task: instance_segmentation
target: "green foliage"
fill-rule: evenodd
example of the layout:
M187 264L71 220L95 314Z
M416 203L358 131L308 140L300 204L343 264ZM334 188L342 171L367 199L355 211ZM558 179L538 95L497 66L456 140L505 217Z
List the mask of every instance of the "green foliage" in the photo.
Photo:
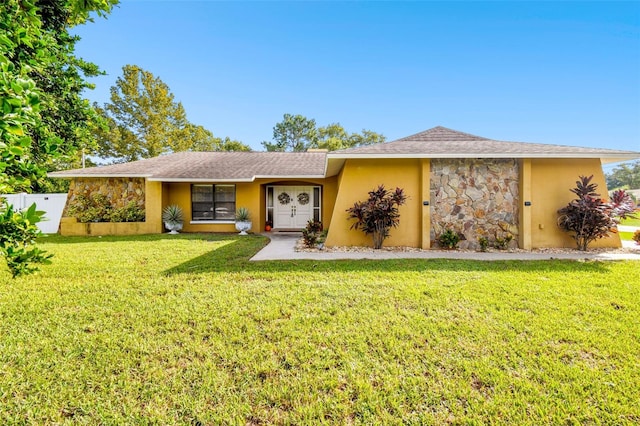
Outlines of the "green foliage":
M344 128L338 123L332 123L327 126L318 128L318 137L316 142L310 148L326 149L331 151L381 143L385 142L385 136L369 130L363 129L361 133L354 133L348 134Z
M73 157L77 148L87 142L88 128L93 124L94 112L81 97L82 91L90 86L84 77L98 75L97 67L74 56L75 42L79 39L68 33L68 27L86 22L91 11L103 15L111 10L116 0L69 1L65 0L4 0L0 9L0 193L39 190L47 170ZM41 218L35 210L29 209L24 212L14 212L12 206L5 205L0 220L2 231L2 250L13 276L29 273L35 269L32 264L47 263L49 257L32 245L38 228L34 225Z
M0 192L41 191L41 183L47 170L52 170L75 161L79 147L91 146L90 130L96 119L95 112L82 96L82 92L93 86L85 80L100 73L97 66L74 56L75 43L80 39L68 33L69 27L86 22L90 12L107 13L117 1L105 0L86 2L72 2L64 0L35 1L29 0L5 0L0 10L1 33L0 44L0 155L3 164L0 168Z
M181 103L176 101L168 86L162 80L151 73L135 65L124 65L123 75L116 80L116 84L111 89L110 102L101 107L93 105L107 125L95 128L94 134L98 142L97 154L103 158L114 158L116 162L125 162L154 157L169 152L190 151L216 151L231 150L250 151L249 147L237 141L217 138L208 130L201 126L190 123L187 119L186 113Z
M636 189L640 188L640 161L636 161L629 164L622 164L614 168L610 174L609 172L606 176L607 187L611 190L612 189L619 188Z
M41 234L36 224L42 220L45 212L36 210L36 203L32 204L29 208L22 211L15 211L12 205L8 204L5 199L0 210L0 253L4 258L13 278L37 271L37 264L50 264L51 255L35 246L36 237Z
M570 191L578 196L565 207L559 210L558 225L562 230L573 233L572 237L576 241L578 250L586 251L592 241L608 236L612 229L617 225L619 218L633 217L634 204L625 191L615 191L612 195L611 200L608 204L600 198L600 194L596 193L597 184L591 182L593 176L587 177L581 175L574 188Z
M245 207L241 207L237 209L235 216L235 220L238 222L247 222L251 220L251 218L250 211Z
M368 235L372 235L374 249L381 249L384 240L389 236L389 229L398 227L400 215L398 208L406 202L407 198L402 188L396 188L395 191L385 189L384 185L380 185L377 189L370 191L368 200L354 203L352 207L346 210L349 218L357 221L351 225L351 229L359 229Z
M109 199L104 195L100 193L94 193L88 196L81 194L76 196L74 200L69 205L68 214L72 217L77 218L79 222L83 223L94 222L109 222L113 208Z
M317 247L315 246L321 242L323 230L323 226L321 222L316 220L310 219L307 223L305 228L303 229L302 234L304 245L309 248Z
M68 215L77 218L79 222L83 223L94 222L139 222L145 220L145 210L139 206L137 202L131 201L124 206L119 208L114 208L109 198L103 194L99 193L94 193L89 196L81 194L76 196L74 200L69 204Z
M111 222L141 222L145 221L145 210L139 206L136 201L131 201L125 205L119 208L115 208L112 210L109 218Z
M446 228L445 231L440 234L437 238L440 247L447 249L453 249L457 248L457 246L461 239L460 234L451 228Z
M182 223L184 219L183 210L179 206L174 204L175 205L169 205L164 208L162 214L162 218L164 222L173 223Z
M640 275L637 261L604 262L423 260L419 259L248 262L268 240L264 237L211 234L182 234L127 237L46 237L38 244L56 256L56 262L38 274L11 280L8 273L0 274L0 357L3 361L0 398L0 424L130 424L399 425L583 425L633 425L640 416L637 325L640 321L637 285Z
M489 245L489 241L487 237L481 236L482 237L478 237L478 242L480 247L480 251L482 252L486 252L488 249Z
M504 236L500 236L496 235L495 240L494 247L500 250L505 250L508 248L509 244L513 239L513 237L511 234L507 234Z
M284 114L282 122L276 124L273 130L273 142L263 141L262 145L268 151L289 151L300 152L311 148L318 149L326 149L330 151L383 142L387 139L383 135L364 129L361 134L355 133L350 134L338 123L332 123L323 127L317 127L314 119L309 119L301 115Z
M305 151L314 143L317 138L317 134L316 123L314 119L308 119L301 115L284 114L282 122L276 124L273 130L273 142L264 141L262 144L267 151L291 151L298 152Z

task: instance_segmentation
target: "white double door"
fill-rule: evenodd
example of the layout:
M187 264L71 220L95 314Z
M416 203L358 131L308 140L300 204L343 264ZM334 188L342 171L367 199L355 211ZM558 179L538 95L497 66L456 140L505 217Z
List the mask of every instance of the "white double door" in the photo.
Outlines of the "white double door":
M309 220L313 218L314 194L313 187L309 186L274 186L274 228L296 228L294 229L304 228Z

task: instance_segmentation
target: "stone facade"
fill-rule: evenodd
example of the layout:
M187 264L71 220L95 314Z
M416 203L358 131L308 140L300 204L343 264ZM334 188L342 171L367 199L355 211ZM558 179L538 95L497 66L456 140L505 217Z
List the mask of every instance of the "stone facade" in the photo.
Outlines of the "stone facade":
M465 249L475 249L479 248L478 237L486 237L492 245L497 238L505 238L508 234L513 237L509 247L516 247L518 239L519 171L518 161L514 159L435 159L431 161L430 186L431 208L431 245L436 245L437 238L446 228L451 228L463 236L458 247Z
M145 209L145 183L144 178L76 178L71 180L67 199L67 203L64 210L63 216L67 216L67 211L70 206L78 195L90 196L91 194L98 193L105 195L110 201L114 208L120 208L125 206L131 201L135 201L140 208Z

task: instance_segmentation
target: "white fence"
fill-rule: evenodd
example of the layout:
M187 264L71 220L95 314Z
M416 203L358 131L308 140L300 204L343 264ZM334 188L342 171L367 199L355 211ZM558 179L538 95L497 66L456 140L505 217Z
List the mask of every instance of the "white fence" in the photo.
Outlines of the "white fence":
M37 194L30 194L22 193L20 194L2 194L0 197L6 198L9 203L13 205L15 209L22 209L30 207L35 202L38 210L46 212L44 220L38 224L39 229L44 233L57 233L62 213L66 203L67 193Z

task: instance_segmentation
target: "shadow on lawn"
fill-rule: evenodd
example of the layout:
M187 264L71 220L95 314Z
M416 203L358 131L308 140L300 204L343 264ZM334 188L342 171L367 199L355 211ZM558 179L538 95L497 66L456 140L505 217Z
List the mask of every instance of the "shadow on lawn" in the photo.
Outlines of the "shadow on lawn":
M605 273L609 271L608 263L595 261L581 262L569 260L519 261L515 260L491 261L441 259L399 259L377 260L366 259L354 260L291 260L250 262L249 259L263 247L267 241L256 241L257 237L237 238L230 242L206 253L165 271L164 275L193 274L219 272L223 273L244 272L333 272L348 272L369 271L384 272L407 271L500 271L516 270L519 272L564 271L575 273L577 271Z

